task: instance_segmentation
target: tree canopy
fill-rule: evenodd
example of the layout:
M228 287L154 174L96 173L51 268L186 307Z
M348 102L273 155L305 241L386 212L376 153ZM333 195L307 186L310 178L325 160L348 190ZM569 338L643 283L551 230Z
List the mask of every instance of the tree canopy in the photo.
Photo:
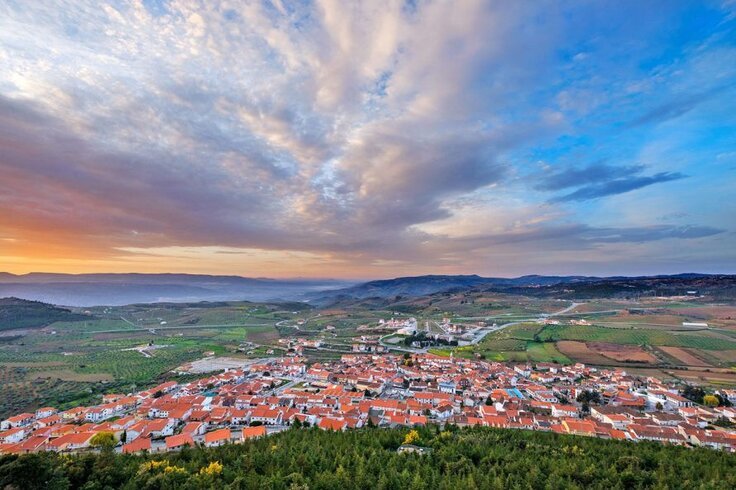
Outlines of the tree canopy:
M159 489L297 489L475 489L537 488L570 489L681 488L736 488L736 455L705 449L691 449L644 442L636 443L517 430L447 427L443 432L432 426L415 429L423 446L433 449L427 454L402 454L396 450L407 438L410 430L364 429L343 432L323 431L316 429L292 429L269 437L216 448L186 448L179 452L150 455L85 454L70 456L48 453L0 457L0 488L15 489Z

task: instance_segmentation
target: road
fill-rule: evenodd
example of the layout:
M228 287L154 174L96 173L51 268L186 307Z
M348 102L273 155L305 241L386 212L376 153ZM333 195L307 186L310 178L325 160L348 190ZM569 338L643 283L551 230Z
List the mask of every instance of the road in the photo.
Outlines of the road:
M573 310L584 303L573 302L572 304L565 308L556 312L548 314L540 314L533 318L529 318L517 320L494 327L483 327L478 330L476 336L467 345L476 345L482 341L489 333L496 332L508 327L519 324L531 321L535 321L541 316L547 318L564 315ZM429 347L420 349L415 349L403 347L397 347L392 344L384 342L385 338L392 335L394 333L384 336L379 339L380 344L389 349L405 352L416 353L424 353L428 352Z
M554 313L547 315L550 316L556 316L563 315L571 311L577 307L578 306L582 305L584 303L575 303L574 301L571 305L564 309Z
M515 321L501 325L495 328L487 329L479 335L474 338L470 343L470 345L476 345L486 337L489 333L501 330L510 326L531 321L535 321L538 317L535 318ZM546 318L563 315L573 310L578 306L584 303L577 303L573 302L571 305L563 309L553 313L540 315Z

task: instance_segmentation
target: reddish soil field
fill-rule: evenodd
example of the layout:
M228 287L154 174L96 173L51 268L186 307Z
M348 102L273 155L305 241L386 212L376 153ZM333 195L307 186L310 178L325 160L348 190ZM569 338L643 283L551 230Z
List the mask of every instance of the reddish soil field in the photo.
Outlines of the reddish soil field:
M720 360L727 362L736 363L736 350L723 350L721 351L709 351L708 354Z
M696 356L687 349L677 347L665 346L661 346L657 348L677 359L685 365L688 366L710 367L711 365Z
M599 353L604 356L619 362L657 363L656 357L637 346L616 344L600 342L588 342L588 347L592 350Z
M611 363L611 359L605 357L589 348L584 342L574 341L558 341L556 344L558 350L573 360L587 364L600 364L605 365Z

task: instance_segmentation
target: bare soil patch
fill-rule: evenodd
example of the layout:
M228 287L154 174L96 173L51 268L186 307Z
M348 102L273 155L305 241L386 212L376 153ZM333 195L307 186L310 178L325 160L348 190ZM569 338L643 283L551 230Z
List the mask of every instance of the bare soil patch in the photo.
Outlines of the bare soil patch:
M727 362L736 363L736 350L723 350L719 351L710 351L708 354L720 360Z
M640 347L631 345L627 345L599 342L588 342L587 344L590 349L606 357L619 362L632 362L653 364L657 363L657 359L650 353L645 351Z
M246 340L256 343L263 344L270 344L275 342L279 339L279 335L278 331L274 329L271 329L267 331L254 331L248 330L247 333Z
M559 351L573 360L587 364L610 364L611 359L605 357L588 347L584 342L576 341L558 341L556 344Z
M658 349L675 358L687 366L711 367L711 365L693 354L689 349L667 346L659 346Z

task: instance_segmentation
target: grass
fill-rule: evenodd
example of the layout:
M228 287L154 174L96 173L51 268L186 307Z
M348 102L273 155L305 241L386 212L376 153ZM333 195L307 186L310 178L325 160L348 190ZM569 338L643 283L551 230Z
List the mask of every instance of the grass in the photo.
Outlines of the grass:
M528 342L526 351L530 360L538 362L557 362L563 364L567 364L573 362L569 358L559 351L554 343L548 342L543 343L535 342Z
M609 328L597 326L584 326L576 325L552 326L548 325L539 333L539 337L545 341L569 340L588 341L597 341L633 345L655 345L681 347L688 347L707 350L713 350L736 349L736 342L696 335L675 334L661 330L638 328L623 329L619 328Z
M500 362L554 362L562 364L569 364L573 361L560 352L552 342L544 342L524 341L516 339L507 339L506 343L500 342L493 344L500 347L514 347L514 349L504 350L500 348L496 349L480 349L467 346L454 349L430 349L429 353L446 357L452 352L459 358L473 358L480 354L485 360ZM508 342L515 341L514 345Z
M271 347L278 355L283 351L275 347L277 337L319 338L329 344L349 346L353 338L364 333L356 330L362 324L376 325L379 319L417 317L421 326L428 320L463 316L483 318L494 317L496 322L505 323L516 318L536 318L541 311L557 311L567 304L555 301L525 299L485 293L465 303L458 302L465 297L450 294L430 301L407 301L408 308L339 307L321 311L308 307L241 302L179 305L139 305L91 308L91 315L77 322L58 322L42 330L34 330L21 337L11 337L0 342L0 383L4 387L0 400L0 411L31 408L35 405L80 403L101 393L116 389L128 391L134 386L140 388L164 377L174 368L186 362L200 358L205 351L213 351L219 355L231 355L244 340L260 345L252 356L264 357ZM696 348L707 358L718 356L722 350L731 349L736 353L736 331L675 332L671 329L624 325L608 328L601 326L545 326L528 321L490 334L478 345L454 348L455 357L472 358L478 353L490 360L501 361L569 363L573 361L557 349L555 340L601 341L622 344L687 347ZM153 357L148 358L135 351L122 351L151 341L168 347L155 350ZM324 361L339 358L343 353L306 349L309 361ZM308 324L298 331L287 326L308 318ZM429 352L440 355L449 355L450 349L436 348ZM590 304L591 309L606 309L607 304ZM734 365L729 359L721 359L719 365ZM617 308L626 308L625 303L611 302ZM325 325L334 325L336 330L324 331ZM645 321L648 315L641 315L636 321ZM286 320L283 325L275 326L280 320Z

